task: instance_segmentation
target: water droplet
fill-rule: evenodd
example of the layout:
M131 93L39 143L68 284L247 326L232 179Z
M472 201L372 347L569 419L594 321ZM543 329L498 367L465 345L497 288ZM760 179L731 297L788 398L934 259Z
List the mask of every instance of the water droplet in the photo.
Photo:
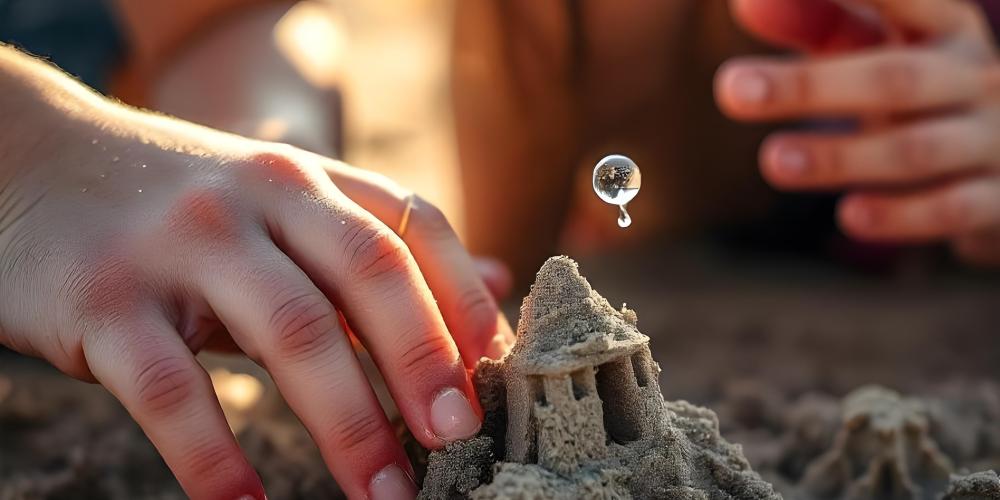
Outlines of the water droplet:
M142 190L141 188L137 190L139 192L137 193L141 193L143 192L143 188Z
M339 222L341 225L345 225L346 224L346 220L340 220Z
M92 145L95 145L99 143L98 139L92 139L91 142Z
M81 189L81 193L84 193L88 192L88 187L87 189L86 187Z
M105 179L107 178L107 174L106 173L103 173L99 174L99 176L101 179Z
M269 177L268 182L273 182L273 180L274 179L270 178Z
M111 163L116 163L120 161L120 157L116 156L114 156L111 161L113 162Z
M630 226L632 222L632 220L625 207L625 205L620 205L619 210L618 225L622 228L626 228Z
M594 168L593 177L593 188L598 197L606 203L619 206L618 225L623 228L629 227L632 221L626 209L626 205L635 198L641 186L641 173L637 165L630 158L620 155L609 155L601 160Z
M146 167L147 169L147 165L145 164L141 164L141 168L145 169Z

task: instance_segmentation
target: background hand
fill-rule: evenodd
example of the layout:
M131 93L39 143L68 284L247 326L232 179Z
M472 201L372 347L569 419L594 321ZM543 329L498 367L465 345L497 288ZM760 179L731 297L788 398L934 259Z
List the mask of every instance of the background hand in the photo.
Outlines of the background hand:
M839 208L840 225L848 234L862 239L913 242L947 241L969 262L1000 264L1000 68L993 39L982 13L971 3L959 0L867 0L851 3L822 0L731 0L736 17L747 29L765 40L802 52L805 57L740 59L728 62L717 75L716 98L724 112L733 118L750 121L854 117L861 126L850 133L780 132L767 140L760 151L761 169L767 181L784 190L847 190Z

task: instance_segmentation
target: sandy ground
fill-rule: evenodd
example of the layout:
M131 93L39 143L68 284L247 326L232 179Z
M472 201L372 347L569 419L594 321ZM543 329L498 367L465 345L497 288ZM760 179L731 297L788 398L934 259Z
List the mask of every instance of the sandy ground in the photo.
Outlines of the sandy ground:
M613 303L625 301L638 312L640 330L652 337L653 354L662 367L661 383L667 399L686 399L722 410L738 399L792 401L810 391L838 397L863 384L881 383L909 394L935 395L955 387L979 387L995 397L1000 377L1000 343L996 339L1000 322L1000 288L996 280L949 272L890 282L806 262L729 255L709 247L691 245L642 254L586 259L580 266L595 287ZM8 353L0 354L0 499L31 498L182 498L178 487L135 424L103 389L65 378L44 364ZM258 467L273 498L329 498L336 490L315 448L260 369L243 361L216 357L203 357L215 377L233 426L253 463ZM746 451L751 461L766 461L768 435L776 439L783 430L770 428L770 434L754 433L755 418L722 411L724 434L736 440L753 438ZM220 368L252 374L261 384L261 397L247 396L245 386L220 381ZM1000 463L1000 457L986 458L985 463Z

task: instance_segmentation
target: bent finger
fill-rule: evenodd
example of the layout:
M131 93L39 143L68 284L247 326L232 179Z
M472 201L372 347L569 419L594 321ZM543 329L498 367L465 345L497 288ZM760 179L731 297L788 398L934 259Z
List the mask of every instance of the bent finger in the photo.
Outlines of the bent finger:
M343 194L325 174L283 159L287 164L281 168L301 169L310 175L310 182L293 184L294 189L274 189L264 196L264 209L267 228L276 243L342 311L347 323L372 355L386 381L395 402L413 435L426 447L437 448L451 441L470 437L478 431L481 420L473 387L458 350L411 253L401 239L384 224Z
M859 15L841 3L830 0L730 0L731 9L736 20L752 33L774 44L813 53L835 53L872 46L882 42L885 38L883 31L876 19Z
M221 274L200 285L208 301L242 348L267 369L285 399L315 440L327 465L343 489L352 497L379 497L377 489L389 487L414 494L412 468L363 371L334 307L301 270L275 247L270 247L238 265L221 265Z
M989 90L990 78L989 72L961 59L947 56L930 49L887 49L868 53L822 59L783 61L772 59L744 59L732 61L721 68L716 80L717 99L724 112L737 120L767 120L822 116L848 116L925 111L960 105L980 99Z
M761 149L761 165L764 176L776 186L791 189L829 189L872 184L903 184L950 176L990 164L1000 155L1000 146L993 136L996 120L985 112L972 112L902 125L893 129L846 135L808 134L780 134L768 139Z
M471 368L484 356L496 359L505 354L513 340L513 332L479 273L476 265L463 246L444 214L435 206L397 186L394 182L382 176L345 166L333 165L327 169L337 186L349 197L374 215L388 227L395 229L410 250L437 301L446 324L461 352L466 365Z
M149 317L118 328L113 328L85 337L84 352L94 376L117 397L142 428L164 459L188 496L194 499L265 499L264 489L258 476L241 451L226 421L208 376L194 358L191 352L164 317Z
M958 180L943 185L900 193L865 193L848 195L841 203L839 210L840 223L846 232L861 239L874 240L925 242L956 237L981 231L1000 224L1000 174Z
M877 8L882 15L886 17L888 22L895 22L910 31L915 31L925 35L946 35L964 31L972 25L980 17L970 2L955 0L861 0L861 4L867 4Z

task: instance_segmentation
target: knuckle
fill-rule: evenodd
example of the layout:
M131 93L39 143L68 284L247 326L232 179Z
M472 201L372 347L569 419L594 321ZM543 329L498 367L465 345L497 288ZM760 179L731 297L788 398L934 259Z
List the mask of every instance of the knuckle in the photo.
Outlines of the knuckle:
M165 217L165 242L181 241L198 245L204 244L215 246L230 247L240 239L242 222L239 215L240 209L233 198L233 194L215 188L192 190L176 200Z
M816 90L816 85L811 68L807 67L799 67L794 69L792 74L793 90L792 98L795 104L801 106L808 105L813 101Z
M334 421L326 435L330 445L340 452L349 456L356 455L363 455L369 452L381 442L382 438L383 422L381 416L373 412L368 408L362 408L341 417Z
M343 248L345 253L348 273L353 277L364 280L378 279L385 276L404 272L409 263L409 252L396 235L386 229L372 227L360 222L357 228L347 232L347 240Z
M435 205L419 200L417 209L413 211L414 222L420 232L426 235L442 239L446 239L455 235L454 231L448 219L442 211Z
M873 74L873 87L887 104L895 108L908 108L918 103L922 95L924 80L923 74L918 63L912 57L895 57L879 62L875 67Z
M486 290L479 287L475 287L463 293L458 300L456 307L459 320L477 335L491 336L495 333L496 317L498 310L493 299Z
M893 142L892 148L893 166L906 172L927 173L934 169L941 150L939 142L935 136L918 131L908 131L899 134Z
M197 373L185 360L175 357L163 357L154 360L141 370L136 377L136 396L138 403L142 409L155 415L172 414L187 402L196 392L198 381Z
M457 359L449 342L443 336L425 337L415 337L409 342L401 346L398 356L398 365L402 374L407 380L424 381L433 379L435 374L441 367L448 366Z
M325 300L313 293L306 292L291 295L271 314L270 327L273 337L272 346L279 355L288 359L299 359L320 354L329 350L335 339L333 334L339 327L339 319L336 313Z
M306 165L296 159L292 147L275 145L276 150L254 154L244 161L241 170L249 173L259 182L278 186L298 188L310 188L314 183L313 174Z
M233 477L238 470L244 468L244 462L234 451L231 446L216 440L204 440L192 444L186 454L186 466L198 476L208 478Z

